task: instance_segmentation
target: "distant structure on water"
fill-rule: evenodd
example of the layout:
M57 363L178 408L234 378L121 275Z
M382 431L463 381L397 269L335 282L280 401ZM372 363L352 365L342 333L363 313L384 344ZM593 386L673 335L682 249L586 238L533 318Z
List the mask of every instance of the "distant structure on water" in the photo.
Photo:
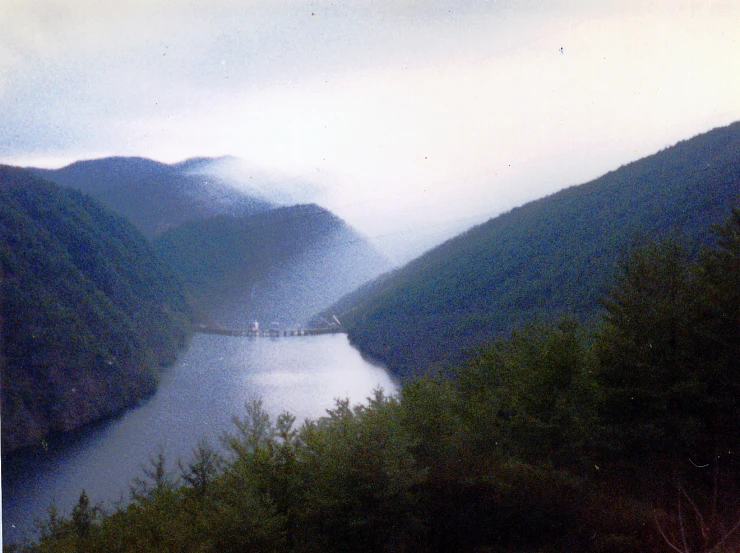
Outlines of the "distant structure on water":
M273 337L310 336L326 334L337 334L346 332L342 327L340 321L336 316L332 316L332 321L326 321L327 326L323 328L305 328L281 329L280 322L272 322L269 328L261 328L259 321L254 321L249 325L248 329L234 329L221 327L213 325L201 324L195 330L201 333L245 337Z

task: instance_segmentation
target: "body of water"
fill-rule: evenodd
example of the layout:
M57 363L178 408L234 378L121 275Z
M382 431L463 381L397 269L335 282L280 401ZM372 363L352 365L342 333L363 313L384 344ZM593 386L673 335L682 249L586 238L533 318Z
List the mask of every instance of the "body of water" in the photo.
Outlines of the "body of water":
M18 541L24 534L32 535L35 520L44 519L52 502L61 514L68 514L84 488L93 503L100 502L109 507L117 501L127 501L133 479L141 476L150 459L162 450L173 473L179 459L188 463L200 439L218 447L220 434L233 430L232 416L244 414L244 403L262 397L264 408L274 417L287 410L301 419L322 417L336 398L348 398L354 403L363 402L378 386L389 394L396 391L396 386L384 369L368 362L353 348L343 334L306 337L244 338L197 334L175 365L164 371L157 393L149 401L117 418L10 457L2 465L2 510L3 534L6 541Z

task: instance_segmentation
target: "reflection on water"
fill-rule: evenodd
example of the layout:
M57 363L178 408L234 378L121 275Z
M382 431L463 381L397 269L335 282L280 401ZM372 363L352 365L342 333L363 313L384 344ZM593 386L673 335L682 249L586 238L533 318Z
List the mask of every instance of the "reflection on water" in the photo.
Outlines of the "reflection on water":
M32 531L34 519L43 518L52 501L62 513L68 513L84 487L91 501L110 504L127 498L132 479L142 476L142 468L153 454L162 449L173 471L178 458L188 461L200 438L218 446L218 436L232 429L232 416L242 413L245 402L261 396L265 409L274 416L283 411L290 411L300 419L321 417L337 398L349 398L353 403L364 401L377 386L391 394L397 388L384 370L367 362L349 344L344 334L311 337L267 338L254 339L197 334L176 365L165 372L156 395L146 403L114 420L5 460L2 467L3 535L6 540L18 540L22 533Z

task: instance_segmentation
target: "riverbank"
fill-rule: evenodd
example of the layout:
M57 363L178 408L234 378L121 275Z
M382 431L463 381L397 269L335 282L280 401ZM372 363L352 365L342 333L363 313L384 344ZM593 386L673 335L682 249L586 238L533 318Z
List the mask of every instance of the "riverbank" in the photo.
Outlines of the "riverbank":
M244 414L244 404L260 396L266 409L275 417L287 409L301 419L322 417L338 398L348 398L353 402L363 401L379 386L391 394L397 387L383 368L365 361L342 334L282 339L253 339L201 334L195 334L174 365L163 371L157 393L139 406L82 432L69 434L48 442L48 450L38 445L3 463L3 525L6 539L16 540L33 529L33 519L46 517L48 505L53 501L61 514L68 514L84 488L91 501L109 506L120 500L128 501L132 480L143 476L142 467L148 465L150 457L161 451L166 455L168 472L178 474L177 460L188 462L201 439L218 448L222 433L234 430L232 417Z

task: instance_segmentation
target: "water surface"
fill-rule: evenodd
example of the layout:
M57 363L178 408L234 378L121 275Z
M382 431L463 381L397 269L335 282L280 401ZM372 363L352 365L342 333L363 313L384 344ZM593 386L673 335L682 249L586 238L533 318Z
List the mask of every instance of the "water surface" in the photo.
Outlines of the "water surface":
M292 413L300 419L321 417L337 398L348 398L354 403L363 401L378 387L391 394L397 388L384 369L365 360L349 343L344 334L305 337L247 338L197 334L174 366L164 372L157 393L149 401L115 419L4 460L2 468L3 532L5 540L16 541L33 530L35 519L43 518L52 502L63 513L69 513L83 488L93 502L103 502L105 506L128 498L132 480L143 475L142 469L161 448L174 471L177 459L190 460L199 440L205 440L218 447L221 433L233 430L232 416L242 414L245 402L260 397L265 408L274 417L284 410Z

